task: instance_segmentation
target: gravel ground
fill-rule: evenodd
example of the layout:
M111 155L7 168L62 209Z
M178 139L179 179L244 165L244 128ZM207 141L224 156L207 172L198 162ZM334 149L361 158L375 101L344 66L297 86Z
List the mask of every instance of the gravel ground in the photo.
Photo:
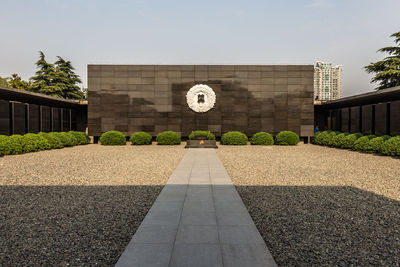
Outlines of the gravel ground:
M273 146L269 147L249 146L238 147L220 146L217 152L227 170L273 256L280 266L369 266L373 265L384 266L400 266L400 159L373 155L312 145L299 145L295 147Z
M186 150L181 146L140 146L106 147L94 144L84 146L12 156L6 156L0 159L0 266L95 266L110 266L115 264L169 177L172 171L176 167Z

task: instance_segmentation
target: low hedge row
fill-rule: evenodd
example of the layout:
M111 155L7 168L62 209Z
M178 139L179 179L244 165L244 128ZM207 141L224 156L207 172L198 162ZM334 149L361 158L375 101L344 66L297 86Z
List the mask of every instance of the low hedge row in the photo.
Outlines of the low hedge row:
M296 133L289 131L281 131L274 139L271 134L264 132L260 132L253 135L250 139L250 143L253 145L274 145L272 144L281 145L297 145L299 141L299 137ZM221 144L226 145L246 145L248 141L247 136L243 133L235 131L231 131L233 132L228 132L222 135L221 140Z
M37 134L32 133L28 133L24 135L17 135L19 134L8 136L0 135L0 155L11 155L27 153L40 151L52 149L59 149L65 147L88 144L90 140L86 133L73 131L68 132L53 132L47 133L41 132Z
M248 141L253 145L296 145L299 141L299 137L296 133L289 131L282 131L276 136L275 141L271 134L264 132L255 133L250 139L243 133L238 131L231 131L222 135L221 140L221 145L247 145ZM104 132L100 137L100 143L103 145L126 145L126 136L121 132L115 131ZM177 133L173 131L165 131L157 135L156 140L158 145L179 145L181 142L181 136ZM147 145L151 144L152 136L145 132L136 132L131 135L130 138L132 145ZM215 135L209 131L193 131L189 136L189 140L194 140L198 136L204 136L208 140L215 140Z
M385 155L394 156L400 156L400 136L392 137L387 135L378 137L374 135L364 135L360 133L353 133L355 134L337 132L333 131L324 131L315 134L313 141L314 144L339 148L345 149L349 149L366 153L380 153Z

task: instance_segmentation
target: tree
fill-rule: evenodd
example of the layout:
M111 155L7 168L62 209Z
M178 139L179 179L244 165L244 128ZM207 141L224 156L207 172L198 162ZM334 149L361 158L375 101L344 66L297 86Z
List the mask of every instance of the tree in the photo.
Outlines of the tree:
M30 88L30 84L22 79L19 75L14 73L14 74L11 75L11 77L7 78L8 82L8 86L14 88L25 90L29 90Z
M39 69L35 76L31 77L32 85L31 89L35 92L41 93L52 96L62 97L62 89L59 84L55 82L57 79L57 75L56 70L53 64L49 63L45 60L45 55L41 50L39 53L39 59L36 63L36 65Z
M75 70L70 61L65 61L62 57L58 56L58 60L55 62L56 68L56 72L57 82L62 88L62 97L69 99L84 99L84 92L82 92L80 88L77 84L82 83L79 75L75 74L74 70Z
M81 99L84 97L84 93L80 89L80 88L77 84L81 83L80 77L76 74L72 65L70 61L67 61L62 58L58 56L58 60L54 64L48 63L45 59L45 54L41 51L39 53L39 59L36 63L36 65L39 69L34 77L31 78L32 84L31 91L42 93L48 95L70 99Z
M394 41L397 46L391 46L382 48L377 51L380 52L389 53L389 56L378 62L373 63L363 68L369 73L376 73L375 77L372 78L371 82L379 82L379 86L375 89L379 90L396 86L400 86L400 32L396 32L390 36L396 39Z
M8 87L8 82L6 78L4 78L0 77L0 86L3 87Z

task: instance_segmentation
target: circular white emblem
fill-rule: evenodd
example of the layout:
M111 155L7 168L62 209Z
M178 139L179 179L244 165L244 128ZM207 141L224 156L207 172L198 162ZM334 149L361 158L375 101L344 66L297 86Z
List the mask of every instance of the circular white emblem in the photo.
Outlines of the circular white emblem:
M213 108L216 100L216 96L215 93L212 88L206 85L202 84L198 84L194 86L187 92L186 98L187 96L187 103L188 105L193 111L198 112L206 112L212 108Z

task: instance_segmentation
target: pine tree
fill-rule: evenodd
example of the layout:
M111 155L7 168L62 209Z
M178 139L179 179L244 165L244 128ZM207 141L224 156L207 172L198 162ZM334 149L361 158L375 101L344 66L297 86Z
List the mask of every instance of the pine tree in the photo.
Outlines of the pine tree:
M62 87L57 82L57 76L56 70L53 64L49 63L45 60L45 55L41 50L39 53L39 59L36 63L36 65L39 69L35 76L31 77L32 85L31 89L32 91L52 96L63 97L62 91Z
M382 48L377 51L380 52L389 53L389 56L382 60L375 63L372 63L364 68L369 73L376 73L375 77L372 78L371 82L379 82L379 87L375 88L378 90L398 86L400 86L400 32L396 32L390 36L395 38L394 42L398 46L391 46Z
M41 50L39 53L40 56L39 59L36 63L36 65L39 69L34 77L31 78L32 84L31 89L32 91L42 93L48 95L70 99L83 99L84 94L81 90L77 84L81 83L80 77L76 74L72 65L70 61L65 60L59 56L57 61L53 64L49 63L45 60L45 55Z
M62 97L69 99L84 99L84 94L80 88L77 84L82 83L80 77L76 74L74 70L75 70L70 61L65 61L62 57L58 56L58 60L55 62L57 77L57 82L62 88Z

